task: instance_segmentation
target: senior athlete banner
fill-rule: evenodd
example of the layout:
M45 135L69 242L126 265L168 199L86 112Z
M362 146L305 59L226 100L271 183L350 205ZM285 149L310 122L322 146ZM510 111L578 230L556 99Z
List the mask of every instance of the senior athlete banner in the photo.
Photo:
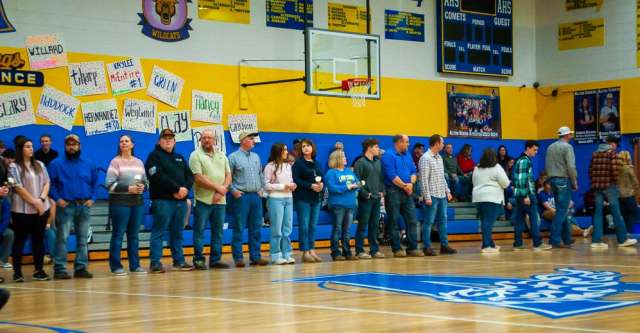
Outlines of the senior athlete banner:
M574 92L574 113L575 139L578 144L583 144L594 143L599 139L604 140L608 135L620 136L620 87L614 87Z
M499 87L472 86L468 85L447 84L448 112L448 136L452 137L497 139L501 138L500 102Z

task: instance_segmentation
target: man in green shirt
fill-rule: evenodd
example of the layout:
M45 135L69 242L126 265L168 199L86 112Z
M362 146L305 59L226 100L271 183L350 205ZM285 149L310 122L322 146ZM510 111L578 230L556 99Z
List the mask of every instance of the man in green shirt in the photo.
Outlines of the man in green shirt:
M468 186L469 180L462 171L459 166L456 158L453 154L453 148L452 144L446 144L441 155L442 156L445 176L445 179L453 195L457 197L462 193L460 189L461 186Z
M228 264L221 262L222 248L222 235L226 204L226 194L231 181L231 173L228 159L223 152L215 151L216 138L212 130L203 130L199 146L189 157L189 166L195 178L194 190L195 194L194 225L194 267L199 270L207 270L203 253L204 241L204 231L206 222L210 220L211 241L209 267L214 268L231 268Z

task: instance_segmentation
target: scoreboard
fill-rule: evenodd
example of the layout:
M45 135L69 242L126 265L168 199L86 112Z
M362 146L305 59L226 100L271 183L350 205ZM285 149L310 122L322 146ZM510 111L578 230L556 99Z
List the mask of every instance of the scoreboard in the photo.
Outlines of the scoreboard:
M437 21L438 57L437 65L440 72L501 76L513 76L513 41L512 0L436 0Z

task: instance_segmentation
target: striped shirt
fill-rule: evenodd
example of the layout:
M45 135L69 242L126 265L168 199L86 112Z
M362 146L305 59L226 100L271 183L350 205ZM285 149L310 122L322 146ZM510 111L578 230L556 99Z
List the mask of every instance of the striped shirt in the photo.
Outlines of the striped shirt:
M49 176L46 168L42 162L36 161L40 166L42 171L37 174L32 166L23 172L22 166L12 162L9 167L9 177L13 178L15 186L24 188L29 194L35 198L40 198L45 185L50 182ZM24 200L16 191L12 191L11 202L11 211L15 213L28 214L38 214L36 208ZM45 211L50 208L49 200L43 200Z
M450 191L446 183L444 176L444 167L442 158L439 153L434 154L429 150L424 153L419 162L419 177L421 184L422 196L427 199L432 197L439 198L445 198Z
M145 185L145 189L148 189L148 182L143 162L139 159L134 157L129 160L119 157L115 157L110 163L105 180L105 186L109 191L109 202L112 204L128 206L135 206L143 203L143 199L141 194L135 194L129 193L129 186L141 181Z

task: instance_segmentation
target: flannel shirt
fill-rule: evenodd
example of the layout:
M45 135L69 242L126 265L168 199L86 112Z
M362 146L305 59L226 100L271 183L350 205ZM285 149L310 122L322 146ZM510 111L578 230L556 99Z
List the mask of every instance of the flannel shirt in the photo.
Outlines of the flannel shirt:
M591 184L591 188L595 190L604 190L613 185L617 185L617 181L622 164L616 153L611 149L607 150L599 150L593 153L589 170Z
M531 159L525 154L522 154L517 160L514 165L513 170L513 174L514 194L516 198L525 198L536 194L534 179L533 181L532 163Z

